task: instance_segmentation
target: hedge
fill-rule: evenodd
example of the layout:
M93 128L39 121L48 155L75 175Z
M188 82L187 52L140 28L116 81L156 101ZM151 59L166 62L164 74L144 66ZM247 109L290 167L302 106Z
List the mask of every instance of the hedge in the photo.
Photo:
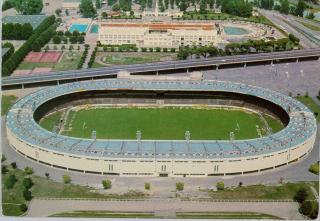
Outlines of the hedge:
M34 31L32 35L30 37L13 55L6 61L2 67L2 76L9 76L18 66L24 58L32 49L33 44L37 41L38 37L44 32L53 24L55 23L55 16L53 15L44 20Z
M3 24L2 29L2 39L7 40L26 40L31 36L33 32L33 28L31 24L29 23L22 24L16 23L6 23L8 24Z

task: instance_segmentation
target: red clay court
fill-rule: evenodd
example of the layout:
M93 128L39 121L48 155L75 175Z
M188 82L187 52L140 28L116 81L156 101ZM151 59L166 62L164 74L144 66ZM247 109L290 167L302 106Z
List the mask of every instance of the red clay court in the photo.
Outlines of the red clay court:
M62 54L62 52L31 52L25 57L24 61L27 62L42 62L57 63L59 60Z

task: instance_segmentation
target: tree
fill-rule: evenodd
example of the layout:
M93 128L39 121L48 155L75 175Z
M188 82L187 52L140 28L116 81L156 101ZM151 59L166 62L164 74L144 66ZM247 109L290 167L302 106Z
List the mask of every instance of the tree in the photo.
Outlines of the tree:
M43 3L42 0L15 0L15 8L17 11L18 12L25 15L33 15L40 14L40 11L41 13L43 7Z
M134 11L130 11L130 16L133 17L134 15Z
M67 8L65 11L66 16L69 16L69 10Z
M15 168L16 170L17 166L16 162L12 162L11 165L14 170Z
M185 2L187 1L181 1L179 5L179 7L180 11L181 11L185 12L188 7L187 3Z
M311 19L311 20L315 18L315 16L313 12L309 12L306 17L307 19Z
M119 10L120 12L120 5L118 4L114 4L112 7L112 11L118 12Z
M17 180L16 176L12 174L13 175L11 175L5 180L4 185L7 189L12 189L15 184L17 181Z
M24 203L20 205L20 209L22 212L26 212L28 208L26 204L25 205Z
M289 1L287 0L282 0L281 2L280 13L285 14L289 14Z
M55 35L52 40L53 40L53 43L56 44L60 44L62 39L61 40L61 36L57 35Z
M106 189L110 189L112 186L112 182L110 180L106 179L102 181L103 188Z
M23 181L23 187L24 185L25 189L29 189L33 186L33 182L32 182L31 178L24 178Z
M298 201L300 203L304 202L306 199L308 195L308 194L305 188L300 188L296 193L294 197L294 200Z
M274 4L274 0L261 0L261 5L260 3L261 8L269 10L272 10Z
M14 2L10 0L7 0L3 2L2 7L2 11L5 11L9 9L14 7Z
M78 40L78 37L74 36L71 36L69 39L71 44L76 44Z
M1 168L1 174L5 175L3 174L5 174L9 171L6 165L2 165Z
M150 183L144 183L144 186L146 190L150 190L151 186Z
M27 189L26 188L23 192L23 196L26 201L30 201L32 199L32 195L31 191L30 191Z
M221 181L216 184L217 190L223 190L224 188L224 182Z
M62 178L63 178L63 182L66 184L70 184L71 182L71 177L67 175L63 175Z
M95 5L97 9L100 9L102 4L101 5L101 0L96 0L96 1Z
M6 158L4 154L2 154L1 162L7 161L6 160Z
M200 13L202 13L202 14L206 13L206 11L207 5L206 0L200 0Z
M179 191L183 191L184 187L184 183L180 182L177 182L176 185L176 190Z
M77 40L79 44L83 44L85 40L84 35L83 37L82 35L78 37Z
M107 19L108 17L108 16L107 12L102 12L101 16L102 16L103 19Z
M24 170L27 175L30 175L34 173L33 168L31 167L25 167L25 169Z
M295 15L298 16L303 17L303 13L306 7L306 5L304 1L305 0L299 0L295 11Z
M50 178L50 174L47 172L46 171L45 175L48 180Z
M62 12L61 9L56 9L55 12L56 15L59 16L60 16Z
M301 205L299 211L303 214L307 216L309 216L311 213L313 209L313 206L311 201L304 201Z
M81 0L81 2L79 6L80 12L85 18L91 18L95 17L97 13L96 10L93 5L92 0Z

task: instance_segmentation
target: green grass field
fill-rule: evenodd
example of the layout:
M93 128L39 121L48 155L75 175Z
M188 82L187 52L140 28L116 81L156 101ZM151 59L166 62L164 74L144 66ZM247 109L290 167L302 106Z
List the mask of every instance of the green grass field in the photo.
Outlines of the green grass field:
M318 121L320 121L320 106L316 103L315 102L312 98L308 96L309 97L304 96L300 96L295 98L304 104L312 111L315 113L316 112L318 113L317 120Z
M82 109L76 112L70 110L63 134L76 137L90 138L93 130L97 131L97 138L106 139L135 139L137 130L142 131L142 139L176 139L183 140L187 130L191 132L191 139L196 140L210 140L214 139L221 140L230 138L230 132L233 131L235 135L235 139L247 139L259 137L256 125L260 128L262 135L266 133L265 125L260 117L256 114L246 112L239 110L228 110L214 109L176 108L172 107L168 108L110 108ZM283 128L281 122L275 119L266 116L265 118L274 133Z
M281 219L281 218L267 214L258 213L250 212L177 212L175 218L182 219ZM99 211L71 211L73 212L68 212L51 215L51 217L72 217L95 218L164 218L166 217L157 216L153 213L133 212L121 212Z
M17 97L12 95L6 96L3 95L2 97L1 104L1 114L2 116L7 114L8 111L11 107L16 101L18 99Z
M41 126L47 130L52 131L53 131L54 127L57 125L58 125L62 115L62 112L55 112L49 115L45 118L43 119L39 122L40 126Z

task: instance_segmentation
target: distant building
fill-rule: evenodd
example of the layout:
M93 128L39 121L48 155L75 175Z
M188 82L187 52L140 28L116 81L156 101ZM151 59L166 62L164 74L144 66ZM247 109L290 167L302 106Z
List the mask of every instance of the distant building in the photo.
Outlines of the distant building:
M71 10L77 10L75 11L79 10L79 7L81 0L63 0L62 5L63 10L67 10L66 9L73 11Z
M151 22L139 23L124 23L101 22L100 24L98 40L103 44L115 45L128 44L134 44L138 47L148 47L173 48L177 48L180 46L193 46L216 45L221 39L217 29L214 24L202 23L155 23Z

